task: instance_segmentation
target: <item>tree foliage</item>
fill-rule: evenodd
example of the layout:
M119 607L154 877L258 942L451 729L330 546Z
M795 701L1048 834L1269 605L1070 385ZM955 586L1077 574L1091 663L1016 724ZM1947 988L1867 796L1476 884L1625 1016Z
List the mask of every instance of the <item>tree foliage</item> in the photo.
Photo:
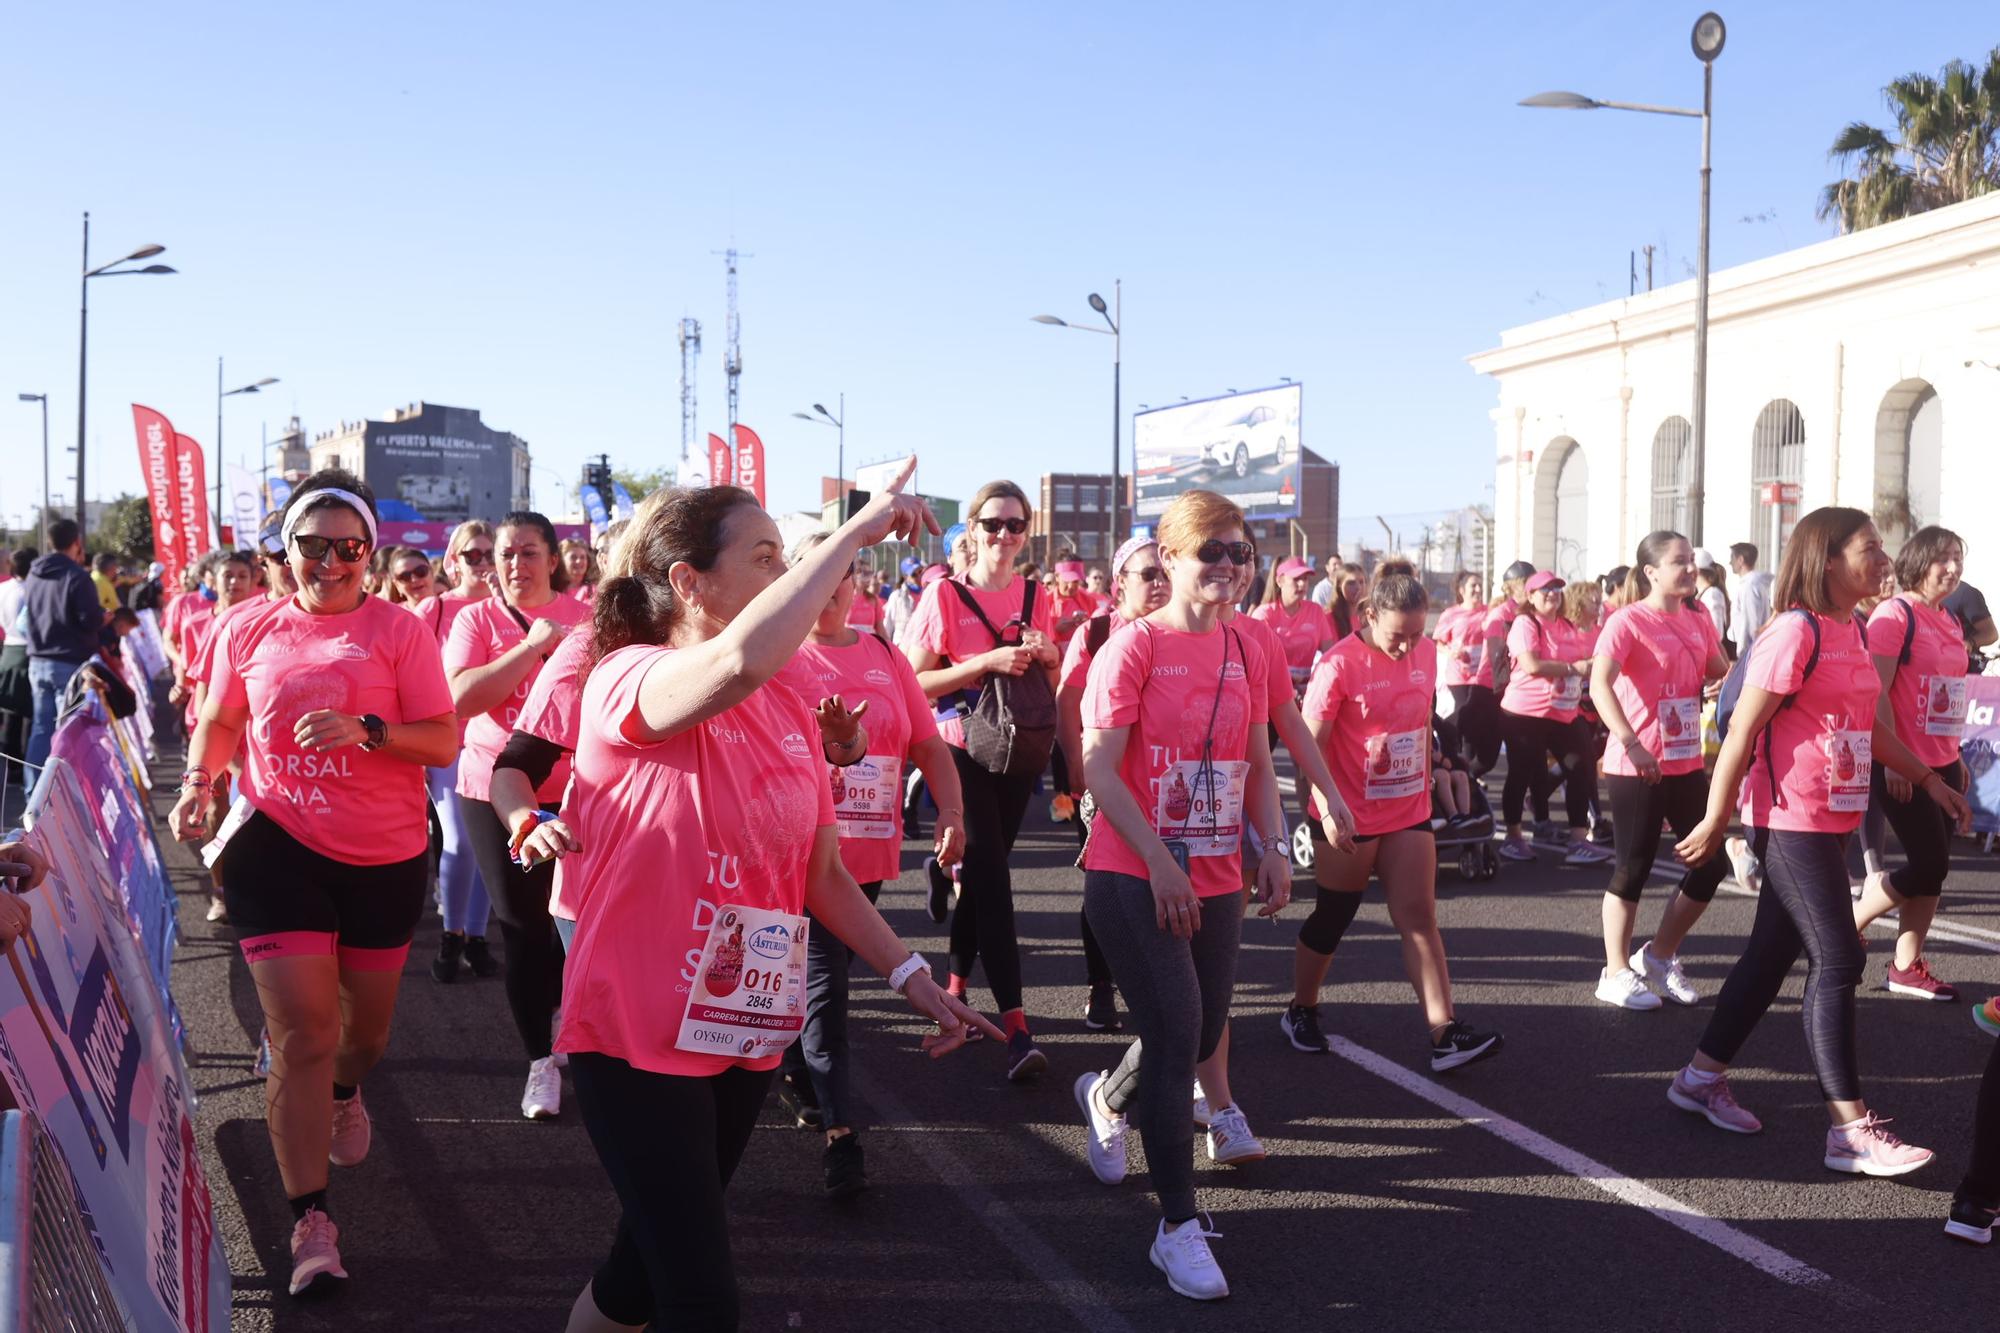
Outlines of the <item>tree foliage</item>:
M2000 46L1994 47L1981 68L1954 59L1936 77L1916 72L1892 81L1882 92L1895 121L1894 132L1860 122L1849 124L1837 136L1828 155L1846 174L1823 189L1817 215L1837 220L1845 233L1929 211L2000 189Z
M612 469L612 478L623 484L635 503L654 490L673 486L676 481L676 471L671 467L662 467L643 471L634 471L623 469Z
M153 558L154 538L150 507L146 497L123 494L106 506L97 525L86 534L86 545L92 555L104 549L132 561L149 561Z

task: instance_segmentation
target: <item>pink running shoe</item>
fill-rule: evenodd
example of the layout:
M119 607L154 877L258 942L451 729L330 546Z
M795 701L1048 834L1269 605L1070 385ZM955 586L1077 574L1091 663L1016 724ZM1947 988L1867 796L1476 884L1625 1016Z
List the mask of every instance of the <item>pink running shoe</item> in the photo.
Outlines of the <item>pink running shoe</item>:
M318 1208L308 1208L304 1216L296 1222L291 1240L293 1268L289 1286L290 1295L298 1296L328 1279L346 1279L348 1275L342 1266L337 1246L338 1230L329 1217Z
M1678 1108L1701 1115L1718 1128L1734 1133L1749 1134L1760 1132L1763 1125L1758 1118L1738 1104L1729 1087L1726 1075L1718 1075L1712 1082L1698 1083L1688 1080L1686 1068L1676 1072L1667 1094L1668 1100Z
M1900 968L1892 962L1888 970L1887 989L1893 993L1927 1000L1948 1002L1957 1000L1958 994L1954 987L1934 977L1923 958L1918 957L1908 969Z
M1932 1151L1903 1143L1883 1128L1890 1120L1871 1113L1855 1124L1829 1128L1824 1161L1828 1168L1839 1172L1882 1177L1900 1176L1926 1165L1934 1156Z
M344 1167L357 1165L366 1158L372 1139L372 1122L363 1104L361 1091L357 1088L353 1097L346 1100L334 1099L329 1156L331 1164Z
M1974 1010L1973 1017L1976 1025L1989 1036L2000 1037L2000 997L1990 998Z

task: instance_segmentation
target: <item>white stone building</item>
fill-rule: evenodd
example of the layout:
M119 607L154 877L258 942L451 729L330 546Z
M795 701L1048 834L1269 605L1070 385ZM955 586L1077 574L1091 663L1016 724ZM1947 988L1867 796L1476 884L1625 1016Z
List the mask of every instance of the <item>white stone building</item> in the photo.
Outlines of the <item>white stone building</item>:
M1687 282L1506 330L1498 347L1469 358L1474 369L1497 379L1495 553L1498 564L1522 557L1574 577L1629 562L1639 538L1662 526L1695 535L1720 557L1736 540L1756 543L1769 570L1798 515L1832 503L1870 510L1892 548L1914 528L1933 521L1956 529L1969 543L1967 580L2000 593L2000 530L1987 507L2000 490L2000 193L1714 273L1711 279L1705 498L1695 498L1692 438L1694 283Z

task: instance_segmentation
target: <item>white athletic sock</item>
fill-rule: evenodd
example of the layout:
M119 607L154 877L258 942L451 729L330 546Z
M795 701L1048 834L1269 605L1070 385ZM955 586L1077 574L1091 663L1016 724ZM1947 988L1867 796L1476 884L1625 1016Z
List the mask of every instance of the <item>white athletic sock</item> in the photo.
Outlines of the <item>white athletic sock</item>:
M1697 1086L1705 1086L1713 1083L1720 1077L1720 1073L1701 1070L1689 1065L1682 1071L1686 1081Z

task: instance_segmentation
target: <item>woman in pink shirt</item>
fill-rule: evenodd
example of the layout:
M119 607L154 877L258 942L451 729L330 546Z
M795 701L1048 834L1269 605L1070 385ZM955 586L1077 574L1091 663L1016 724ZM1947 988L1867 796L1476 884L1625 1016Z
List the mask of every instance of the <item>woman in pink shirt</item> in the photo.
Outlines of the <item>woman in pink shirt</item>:
M1365 605L1362 627L1320 659L1307 692L1304 714L1333 778L1334 793L1315 791L1315 807L1337 795L1352 813L1355 845L1351 849L1315 842L1316 906L1299 933L1294 960L1295 993L1280 1023L1294 1049L1319 1054L1330 1048L1317 1015L1320 990L1338 944L1355 917L1370 876L1380 877L1391 920L1401 937L1404 963L1429 1027L1432 1069L1442 1071L1495 1055L1503 1045L1501 1034L1473 1028L1455 1016L1447 965L1435 913L1436 844L1431 822L1431 721L1436 679L1437 644L1425 636L1428 595L1411 573L1379 577Z
M266 1117L294 1218L292 1292L345 1276L326 1202L328 1166L357 1164L367 1153L371 1130L358 1085L383 1054L408 945L423 907L430 862L422 767L447 763L457 742L451 704L434 641L406 611L362 593L362 575L377 532L372 492L350 473L325 469L300 483L287 506L283 531L300 591L295 597L231 619L217 647L208 694L170 823L177 837L192 842L211 830L214 776L242 742L247 749L247 819L230 818L217 834L227 908L262 1004L271 1044Z
M1653 872L1664 820L1680 839L1693 830L1707 807L1709 787L1703 763L1700 718L1706 683L1726 676L1728 666L1710 618L1685 606L1696 579L1692 545L1680 534L1660 530L1641 540L1628 576L1627 604L1613 613L1596 642L1590 694L1611 738L1603 760L1612 818L1617 832L1616 863L1601 910L1606 962L1595 991L1600 1001L1632 1009L1656 1009L1662 1002L1653 985L1681 1004L1692 1004L1700 997L1687 980L1677 957L1681 943L1711 902L1727 864L1721 856L1690 868L1669 900L1652 938L1636 952L1630 949L1642 891Z
M580 908L573 953L565 970L562 1037L584 1122L624 1212L611 1253L575 1304L570 1327L737 1327L739 1306L723 1192L754 1128L782 1050L801 1027L808 909L940 1029L922 1043L935 1056L957 1048L972 1028L999 1033L932 982L924 960L906 949L858 889L840 858L833 801L811 709L775 676L795 655L861 546L937 527L919 500L900 494L915 460L899 478L800 564L787 569L777 527L744 490L725 486L676 490L630 533L630 573L599 586L593 634L600 654L584 686L570 803L580 846L565 858Z
M954 761L938 734L933 711L906 659L876 635L853 625L850 606L859 594L859 573L840 581L797 654L777 678L808 702L838 704L852 717L866 716L866 754L829 765L841 860L872 904L884 883L900 874L902 771L912 763L920 770L940 809L934 830L933 858L946 869L958 863L964 844L963 806ZM823 1180L828 1198L847 1198L866 1187L864 1158L849 1093L851 1059L847 1031L848 977L853 953L837 936L813 922L808 944L805 1024L800 1040L785 1049L780 1095L801 1125L824 1131ZM798 564L833 534L811 533L792 548L791 563Z
M1359 629L1364 617L1364 607L1368 585L1366 571L1359 565L1352 562L1343 562L1330 568L1329 577L1332 589L1327 610L1334 637L1343 640Z
M1669 1101L1733 1133L1756 1133L1762 1122L1734 1101L1725 1072L1778 993L1802 949L1809 960L1801 1008L1810 1059L1830 1118L1823 1161L1830 1170L1871 1175L1900 1175L1926 1164L1932 1152L1901 1143L1862 1099L1855 1058L1854 993L1866 958L1851 915L1845 844L1867 805L1873 762L1884 762L1942 809L1951 825L1964 832L1972 815L1964 797L1908 748L1876 704L1881 685L1854 607L1877 589L1891 563L1867 513L1829 506L1803 516L1787 543L1774 588L1775 614L1755 640L1700 824L1676 846L1683 863L1703 865L1721 849L1738 791L1750 844L1764 867L1764 886L1744 953L1729 974L1693 1059L1671 1082Z
M1484 582L1477 572L1461 572L1453 584L1457 603L1440 614L1433 636L1439 647L1440 682L1447 688L1454 706L1451 716L1461 739L1461 755L1476 780L1496 766L1500 747L1499 702L1493 688L1493 662L1487 652L1486 623L1488 609L1483 600Z
M1140 1033L1114 1071L1081 1074L1073 1089L1088 1126L1088 1163L1100 1182L1117 1185L1125 1176L1127 1119L1137 1120L1162 1211L1149 1254L1177 1294L1215 1300L1229 1292L1206 1242L1216 1234L1197 1208L1188 1097L1197 1063L1212 1056L1227 1026L1244 902L1241 850L1246 818L1269 830L1279 826L1278 792L1266 734L1268 669L1262 644L1221 621L1237 594L1239 572L1256 559L1238 506L1213 492L1194 490L1177 496L1157 524L1158 543L1174 592L1165 606L1113 635L1091 665L1083 708L1085 771L1098 810L1085 851L1085 909ZM1290 874L1281 835L1264 838L1254 884L1264 917L1280 912L1290 898Z
M453 984L462 961L477 976L488 977L499 969L486 941L491 905L455 796L460 758L456 749L450 764L426 771L427 789L440 826L442 847L437 872L437 895L443 922L437 957L430 964L431 975L438 983ZM469 606L492 595L497 581L493 565L494 531L486 521L474 519L458 524L449 539L433 585L440 590L411 607L442 650L457 616Z
M1878 716L1935 776L1962 794L1969 777L1959 751L1967 714L1964 654L1960 626L1943 604L1961 582L1965 544L1954 531L1929 525L1910 537L1895 558L1896 579L1908 591L1879 604L1867 622L1868 647L1883 688L1877 702ZM1876 767L1872 772L1872 800L1882 809L1909 861L1893 873L1871 867L1855 910L1856 927L1863 929L1890 910L1898 911L1898 938L1886 981L1891 992L1931 1000L1956 1000L1956 989L1932 976L1922 952L1950 866L1950 822L1943 807L1916 789L1904 775Z
M1552 572L1540 571L1523 581L1526 598L1506 635L1510 669L1501 702L1501 731L1507 747L1508 769L1502 799L1506 836L1499 855L1514 861L1534 861L1536 852L1521 831L1524 808L1532 788L1541 793L1554 785L1547 768L1552 756L1563 769L1570 844L1563 864L1575 866L1600 864L1612 854L1589 843L1589 806L1595 775L1593 763L1587 782L1580 774L1592 751L1587 726L1577 726L1578 710L1592 666L1587 642L1563 616L1565 582Z
M973 708L989 675L1014 676L1017 694L1027 697L1045 685L1051 713L1059 658L1052 631L1050 600L1038 584L1015 573L1015 561L1025 543L1032 512L1024 492L1012 482L994 480L981 487L970 502L967 538L973 543L970 565L962 576L928 586L900 644L926 693L938 705L940 735L952 747L964 798L967 847L959 872L960 895L951 912L951 991L963 996L976 961L983 961L1008 1037L1008 1076L1015 1081L1031 1080L1046 1068L1047 1059L1034 1044L1024 1012L1019 946L1008 863L1036 778L989 771L966 752L963 716ZM942 922L951 887L950 877L933 861L927 862L932 920Z
M504 979L509 1008L529 1064L520 1110L527 1119L551 1119L560 1113L561 1079L553 1058L550 1023L560 998L562 954L548 910L554 867L524 868L509 855L510 831L495 811L488 792L494 763L507 741L538 672L570 629L590 621L590 609L566 594L569 574L560 561L553 525L539 513L518 510L499 521L494 538L500 591L465 608L457 615L443 651L443 663L465 731L455 790L461 820L500 925L508 959ZM559 803L568 778L567 764L559 764L536 793L551 806Z
M1329 615L1305 595L1316 573L1307 561L1292 556L1276 564L1262 602L1250 614L1272 630L1283 647L1296 696L1302 695L1318 656L1334 645L1336 635Z
M596 554L589 543L573 538L560 540L558 547L561 563L568 577L568 590L571 596L586 606L594 601L597 586L601 576ZM607 537L615 537L607 531Z

